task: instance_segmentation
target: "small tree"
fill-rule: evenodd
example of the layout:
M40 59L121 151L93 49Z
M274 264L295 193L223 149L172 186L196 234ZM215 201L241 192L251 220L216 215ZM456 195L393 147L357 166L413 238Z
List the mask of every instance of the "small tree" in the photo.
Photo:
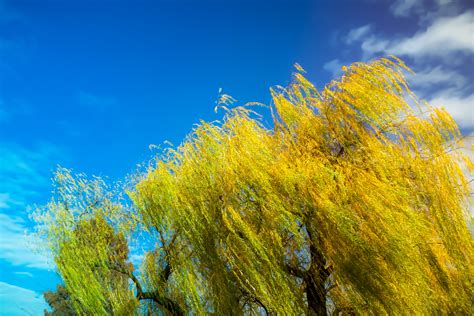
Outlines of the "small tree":
M418 101L408 88L403 76L404 63L395 58L353 64L338 81L333 81L320 92L303 76L301 67L289 87L273 90L273 126L266 128L248 107L238 107L228 110L222 123L201 123L177 150L171 149L144 173L129 193L134 205L133 210L114 209L105 213L138 230L144 230L157 240L157 248L148 254L142 266L142 280L148 290L167 298L180 310L197 314L302 314L319 315L352 313L397 314L469 313L473 307L473 242L467 226L470 203L469 183L462 169L463 160L472 165L457 148L462 147L462 138L456 124L446 111L422 105L423 114L409 106L407 98ZM78 289L74 294L86 304L94 305L85 292L88 285L69 280L70 286ZM96 292L107 293L111 290L98 281ZM75 271L80 268L71 261L63 267ZM162 311L174 312L159 303ZM52 240L67 233L67 228Z
M45 293L45 298L53 309L53 314L59 314L73 306L78 314L93 315L128 315L137 310L144 312L162 309L170 314L179 315L184 314L179 305L159 291L146 291L145 285L135 274L133 265L128 261L129 251L125 236L118 225L131 220L123 217L124 211L117 195L108 188L103 180L97 177L89 179L83 174L73 175L69 169L58 168L54 178L55 189L54 196L49 204L37 210L34 217L38 223L38 233L47 240L48 247L52 250L57 268L66 286L59 286L56 293L49 292ZM160 277L161 283L166 283L171 270L166 264L166 257L161 259L156 251L146 255L150 266L149 273L158 271L158 261L164 264ZM174 240L164 247L164 251L174 245ZM148 301L148 303L140 305L140 301Z
M74 316L78 315L76 312L70 296L65 287L61 285L57 285L56 292L48 291L44 293L44 297L46 301L52 310L51 312L45 311L45 316Z

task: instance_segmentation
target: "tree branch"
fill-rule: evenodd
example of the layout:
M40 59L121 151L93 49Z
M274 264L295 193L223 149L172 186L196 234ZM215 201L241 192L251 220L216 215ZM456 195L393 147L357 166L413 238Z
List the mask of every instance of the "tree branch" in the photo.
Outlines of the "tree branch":
M285 265L284 263L284 268L286 271L288 273L296 277L300 278L305 279L306 275L307 272L299 268L286 263Z
M136 296L137 300L141 300L150 299L159 305L167 309L171 314L180 316L185 314L184 313L180 306L174 301L166 297L161 296L158 291L148 292L143 292L143 289L139 281L133 273L129 270L120 267L116 265L109 268L112 270L124 274L130 278L135 285L136 289Z

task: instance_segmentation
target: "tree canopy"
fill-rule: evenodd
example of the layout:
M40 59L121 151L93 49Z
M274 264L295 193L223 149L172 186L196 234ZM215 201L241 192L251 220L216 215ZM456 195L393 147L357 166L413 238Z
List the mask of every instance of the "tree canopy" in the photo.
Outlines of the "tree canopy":
M354 64L344 70L345 74L319 91L304 77L304 71L299 65L290 86L271 89L273 124L267 127L250 105L230 107L231 98L223 94L220 100L226 114L221 122L201 122L178 148L168 148L150 163L146 171L137 173L127 187L126 198L107 188L101 179L74 175L67 169L58 169L56 193L51 202L36 213L40 235L46 238L64 282L80 314L126 314L132 312L170 314L281 314L285 315L370 314L468 314L474 306L473 240L467 225L471 209L470 182L464 168L472 170L473 164L462 152L463 138L451 116L444 110L424 104L411 92L404 78L405 65L396 58ZM155 246L146 253L138 270L128 263L127 239L136 239L138 234L144 234Z
M57 285L56 292L48 291L44 293L45 300L51 308L53 310L50 312L45 309L45 316L76 316L77 314L74 307L69 294L64 286L60 285Z

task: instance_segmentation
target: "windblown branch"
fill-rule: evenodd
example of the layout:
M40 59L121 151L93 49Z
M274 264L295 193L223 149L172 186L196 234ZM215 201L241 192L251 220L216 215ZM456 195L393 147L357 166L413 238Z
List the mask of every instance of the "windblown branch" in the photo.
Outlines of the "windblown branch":
M121 273L129 277L135 285L136 289L136 296L137 300L145 300L149 299L153 301L167 310L174 315L184 315L182 308L174 301L166 297L161 296L158 291L144 292L142 287L139 281L136 277L131 271L115 265L110 267L111 270Z
M297 267L291 265L287 263L287 264L284 265L284 270L285 268L286 272L296 277L303 279L305 279L307 271L305 271Z

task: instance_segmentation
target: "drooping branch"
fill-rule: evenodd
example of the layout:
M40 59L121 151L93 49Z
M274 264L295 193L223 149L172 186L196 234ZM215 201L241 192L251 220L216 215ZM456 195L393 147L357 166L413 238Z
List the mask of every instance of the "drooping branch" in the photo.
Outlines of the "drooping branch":
M299 268L286 263L283 268L287 271L286 272L296 277L303 279L305 279L307 271L305 271Z
M154 302L168 310L171 314L179 316L184 315L184 313L181 307L174 301L166 297L161 296L157 291L153 291L155 292L142 292L142 293L139 297L137 296L138 301L139 300L150 299L154 301Z
M266 316L269 315L271 315L271 313L264 303L257 297L253 295L252 295L247 291L243 289L240 289L242 293L242 297L240 298L245 298L247 303L254 303L260 306L264 311Z
M142 287L139 281L135 275L129 270L123 268L115 265L109 267L112 270L123 274L130 278L134 284L136 289L136 296L137 300L148 300L148 299L152 300L159 305L166 309L174 315L184 315L182 308L174 301L166 297L163 297L158 291L144 292Z

